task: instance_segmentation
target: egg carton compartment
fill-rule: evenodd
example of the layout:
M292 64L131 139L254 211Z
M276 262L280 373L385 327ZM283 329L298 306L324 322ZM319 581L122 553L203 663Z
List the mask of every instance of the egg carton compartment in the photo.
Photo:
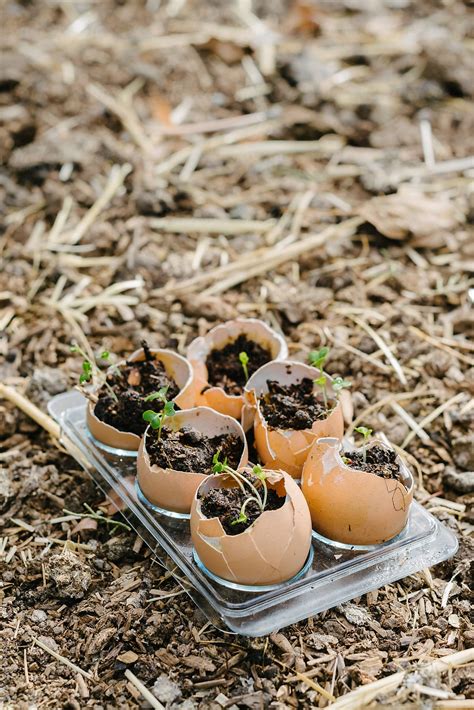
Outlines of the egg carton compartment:
M62 435L77 447L75 457L106 495L114 501L120 500L123 505L122 515L168 570L175 572L177 580L209 620L218 627L249 636L261 636L316 614L449 558L457 551L457 537L415 501L412 505L406 528L395 539L369 549L358 549L338 545L318 536L312 538L312 557L305 572L283 584L268 590L221 583L207 575L195 558L187 520L162 515L138 498L135 483L136 459L100 449L93 442L86 425L85 414L86 401L78 391L72 391L54 397L49 404L49 412L61 426Z

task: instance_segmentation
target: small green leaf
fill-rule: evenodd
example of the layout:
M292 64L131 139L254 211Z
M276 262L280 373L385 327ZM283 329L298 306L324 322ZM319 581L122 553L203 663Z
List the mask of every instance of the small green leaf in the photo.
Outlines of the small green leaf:
M364 427L365 426L359 426L361 427L357 427L353 430L361 434L364 438L364 440L367 440L371 435L373 431L372 429Z
M163 412L166 417L171 417L175 415L175 403L171 401L170 402L166 402L163 408Z
M71 345L70 346L70 351L71 353L75 353L78 352L78 346L73 344Z
M159 429L161 422L162 417L161 413L157 413L152 410L147 410L143 413L142 417L144 421L148 422L153 429Z
M227 465L227 456L222 463L219 459L221 453L221 449L220 449L214 454L213 459L213 468L212 466L213 473L220 473L224 472Z
M324 347L319 350L315 351L311 351L308 356L308 360L311 365L321 370L329 354L329 347Z
M248 354L244 351L243 351L239 353L239 360L242 366L246 380L250 379L249 378L249 374L248 369L249 358Z
M248 521L248 517L247 516L244 512L240 512L239 516L232 521L231 520L231 525L235 525L239 523L245 523Z
M157 391L152 393L145 398L145 401L153 401L157 399L164 402L166 401L166 395L169 388L169 386L164 386Z
M110 357L110 352L106 350L105 350L100 354L100 358L104 360L108 360Z
M239 353L239 359L242 365L247 365L249 361L249 358L246 352L244 351L243 351Z
M313 382L317 385L324 388L327 380L325 376L321 376L321 377L314 380Z
M261 480L262 482L266 479L267 475L261 465L258 464L254 466L252 470L255 476Z
M332 386L335 392L339 392L343 389L352 387L352 383L346 380L341 377L335 377L332 382Z

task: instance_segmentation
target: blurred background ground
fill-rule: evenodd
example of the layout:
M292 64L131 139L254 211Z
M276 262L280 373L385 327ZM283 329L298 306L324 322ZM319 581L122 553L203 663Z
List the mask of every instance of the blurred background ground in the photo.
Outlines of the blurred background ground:
M120 354L132 351L145 335L151 345L179 349L217 322L237 315L261 317L283 331L296 358L325 343L333 349L327 370L352 380L355 416L405 449L418 480L417 497L460 537L460 550L453 560L262 639L248 639L215 631L132 533L102 525L56 522L65 509L84 513L84 502L95 510L104 500L76 463L21 412L0 399L1 633L0 697L6 707L137 708L144 702L123 673L129 667L168 708L322 707L356 687L474 645L469 618L472 541L474 345L472 312L474 131L472 34L474 21L471 2L429 0L197 2L185 1L3 0L0 73L0 332L0 382L16 387L39 406L74 383L80 364L68 351L72 339ZM473 698L472 665L444 673L421 673L379 700L390 706L449 708L453 698ZM42 650L42 642L92 676L83 676Z

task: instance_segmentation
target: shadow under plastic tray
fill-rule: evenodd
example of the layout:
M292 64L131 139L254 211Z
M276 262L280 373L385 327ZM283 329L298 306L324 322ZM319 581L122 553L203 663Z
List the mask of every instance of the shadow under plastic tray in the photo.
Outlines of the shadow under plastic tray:
M450 557L456 552L458 544L454 534L416 502L412 504L407 526L397 538L374 548L358 549L338 545L314 535L312 542L314 555L305 573L284 584L266 591L259 589L245 590L222 584L206 575L193 554L188 522L160 514L146 505L137 497L135 483L136 460L132 457L116 455L98 448L91 439L85 421L85 400L81 394L74 391L55 396L49 403L49 412L61 425L62 435L78 446L77 459L106 495L123 503L123 515L167 569L181 569L180 584L213 624L250 636L262 636L438 563Z

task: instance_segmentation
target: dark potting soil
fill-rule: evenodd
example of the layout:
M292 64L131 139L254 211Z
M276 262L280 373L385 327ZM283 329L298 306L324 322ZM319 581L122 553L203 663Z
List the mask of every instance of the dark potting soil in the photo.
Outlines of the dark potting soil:
M100 390L94 412L97 418L121 431L130 432L142 436L148 424L142 418L143 413L149 409L160 411L163 405L158 399L151 402L144 401L147 396L163 387L168 386L167 399L171 400L179 393L179 389L175 381L167 375L165 368L161 362L154 359L146 343L142 342L146 359L139 362L128 362L107 374L107 382L117 397L117 402L112 396L108 388L104 385Z
M213 349L209 354L206 361L209 385L223 388L228 395L240 395L246 383L246 377L238 355L244 351L249 358L247 366L249 377L258 369L272 359L271 352L254 341L249 339L245 335L241 335L221 349Z
M374 445L366 449L366 461L363 460L363 451L352 451L344 452L340 455L346 459L345 463L352 468L368 472L384 478L401 480L400 468L396 459L397 455L395 451L386 449L378 445Z
M261 513L258 504L252 500L246 507L245 512L248 521L234 524L231 523L239 516L243 503L248 496L243 494L238 486L231 488L211 489L201 499L201 510L208 519L218 517L227 535L236 535L243 532L257 520ZM283 506L286 496L279 496L275 490L269 488L265 510L277 510ZM252 477L252 482L261 493L261 483L256 477Z
M299 383L284 385L280 384L276 381L267 380L268 392L259 398L260 408L268 426L272 428L299 430L311 428L314 421L325 419L331 411L333 402L329 401L329 410L325 407L324 402L315 395L313 381L309 378L305 378Z
M229 434L208 437L192 427L184 427L180 430L176 431L164 427L159 440L156 432L150 431L146 438L146 445L151 463L164 468L168 468L180 471L212 474L213 458L216 452L220 451L220 460L223 461L227 458L228 465L235 469L238 465L243 451L243 442L239 437Z

